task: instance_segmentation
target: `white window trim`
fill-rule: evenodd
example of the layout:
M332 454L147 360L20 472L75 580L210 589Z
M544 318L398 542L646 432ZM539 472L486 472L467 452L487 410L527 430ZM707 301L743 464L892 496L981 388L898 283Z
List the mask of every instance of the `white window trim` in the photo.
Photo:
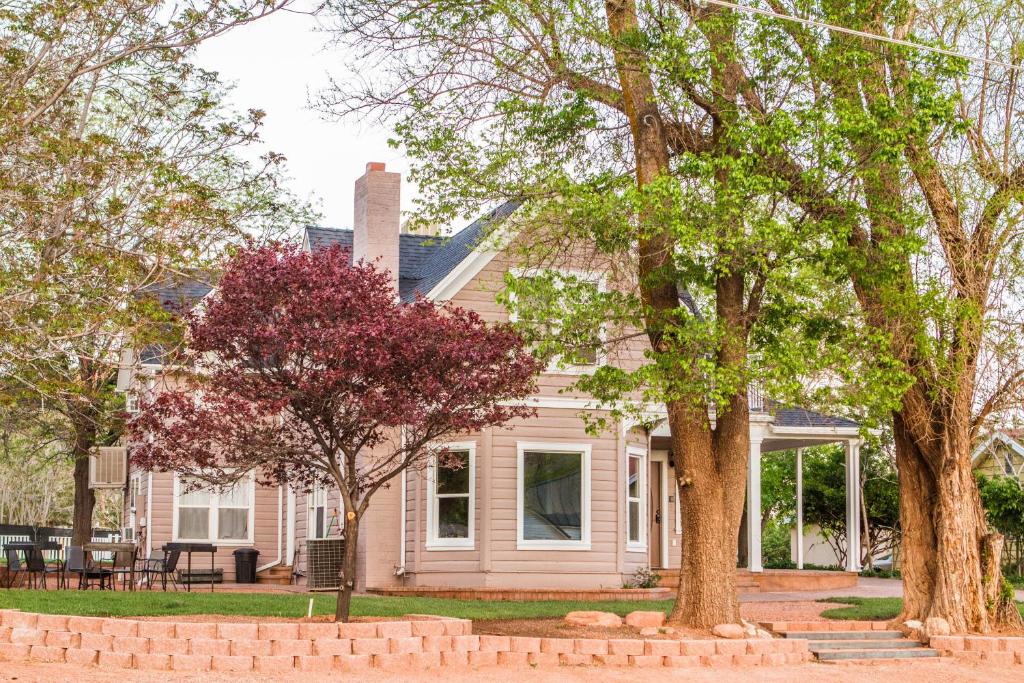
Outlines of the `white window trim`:
M322 540L328 538L330 522L328 499L330 491L327 487L323 487L315 483L307 496L307 539L312 540ZM310 533L315 525L315 495L318 490L322 491L324 498L324 517L325 535Z
M625 485L626 541L627 551L647 552L648 548L648 530L647 525L648 513L647 509L650 504L648 490L648 477L649 461L647 449L633 446L628 446L626 450L625 473ZM640 464L638 468L639 480L638 498L631 499L638 501L639 517L639 526L640 536L638 540L634 541L629 538L629 504L631 500L629 493L629 459L634 457L640 458Z
M596 362L591 365L571 365L561 366L560 361L560 356L555 356L543 371L545 374L558 375L582 375L592 373L607 363L607 357L604 351L603 345L607 340L607 333L606 326L602 324L598 335L602 343L596 350ZM515 278L530 277L536 277L540 272L551 271L570 276L596 284L598 292L606 292L606 279L603 274L599 275L576 269L543 269L539 272L535 269L514 268L509 271ZM519 319L514 310L509 312L509 321L514 323ZM516 300L514 292L509 295L512 301Z
M472 550L475 546L475 501L476 479L475 474L476 442L454 442L443 445L446 450L468 452L468 469L469 481L468 504L468 538L438 538L436 524L438 520L438 496L436 492L436 478L437 460L435 455L428 461L426 482L427 490L426 503L427 537L424 549L432 551Z
M210 492L210 499L209 538L203 539L183 539L178 536L179 517L178 512L181 493L181 474L175 471L173 479L172 516L172 542L199 542L228 547L235 546L246 546L254 544L254 536L256 497L255 493L256 489L254 472L247 475L248 480L250 501L248 519L248 537L244 539L217 539L218 527L218 517L217 513L220 494L216 492Z
M517 550L562 550L587 551L591 549L591 445L586 443L540 442L517 442L516 522L517 526ZM524 455L525 451L562 452L580 454L582 461L581 484L582 492L582 521L581 540L577 541L542 540L524 540L523 498L524 476Z

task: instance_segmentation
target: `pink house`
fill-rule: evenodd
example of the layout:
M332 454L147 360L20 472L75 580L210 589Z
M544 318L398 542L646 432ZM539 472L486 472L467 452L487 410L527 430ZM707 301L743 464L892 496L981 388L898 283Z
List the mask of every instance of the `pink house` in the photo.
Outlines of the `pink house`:
M621 421L598 436L588 434L579 413L592 407L591 397L566 389L577 376L605 363L638 363L644 347L633 344L603 351L584 365L550 367L540 378L538 394L529 399L538 411L535 418L461 437L452 446L467 462L463 470L411 472L373 498L360 539L360 588L414 587L579 588L617 588L640 567L677 568L682 527L678 509L673 457L661 408L650 407L652 429ZM134 536L150 550L170 541L209 541L218 545L217 563L228 581L234 577L231 549L251 546L260 550L259 575L267 580L291 575L293 567L305 573L308 540L338 536L336 490L296 491L287 486L263 487L251 480L226 493L182 492L177 474L131 470L127 474L126 519ZM400 296L406 301L420 295L474 309L489 320L506 320L509 314L496 300L506 273L521 266L491 233L514 241L517 203L506 203L450 236L443 238L403 233L399 221L400 176L373 162L356 184L353 230L308 228L303 239L306 250L339 243L351 248L354 258L377 259L395 274ZM796 408L776 407L753 395L747 518L760 519L760 464L763 453L834 442L846 444L848 473L858 471L860 437L857 423ZM122 371L118 385L131 396L158 389L171 378L157 353L143 353ZM761 572L760 524L745 527L746 566L753 572ZM858 570L859 496L848 496L847 512L853 550L847 571ZM157 292L167 301L193 302L210 291L206 286L191 285Z

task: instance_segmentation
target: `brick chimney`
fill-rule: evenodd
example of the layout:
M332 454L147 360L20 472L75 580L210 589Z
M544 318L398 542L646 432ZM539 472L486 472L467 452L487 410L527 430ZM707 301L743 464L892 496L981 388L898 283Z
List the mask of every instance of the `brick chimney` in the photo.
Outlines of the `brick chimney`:
M397 293L399 260L400 208L400 194L401 174L386 171L384 162L371 162L366 164L366 172L354 183L353 257L354 261L361 259L371 262L379 258L378 267L386 269L392 274L392 283Z

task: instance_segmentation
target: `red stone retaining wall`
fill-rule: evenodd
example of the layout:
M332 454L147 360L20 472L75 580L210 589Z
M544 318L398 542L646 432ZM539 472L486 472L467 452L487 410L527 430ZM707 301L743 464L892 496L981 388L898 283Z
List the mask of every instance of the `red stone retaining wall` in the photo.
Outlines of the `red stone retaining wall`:
M951 636L934 636L930 638L929 645L946 656L951 656L958 659L976 661L987 661L1006 665L1013 664L1024 665L1024 637L974 636Z
M33 660L126 669L244 671L275 672L296 670L357 671L372 668L395 670L493 665L521 666L552 665L590 665L652 667L674 667L793 664L810 660L805 639L693 640L570 639L473 635L471 620L428 618L399 621L348 623L229 623L142 621L126 619L33 614L0 609L0 661Z

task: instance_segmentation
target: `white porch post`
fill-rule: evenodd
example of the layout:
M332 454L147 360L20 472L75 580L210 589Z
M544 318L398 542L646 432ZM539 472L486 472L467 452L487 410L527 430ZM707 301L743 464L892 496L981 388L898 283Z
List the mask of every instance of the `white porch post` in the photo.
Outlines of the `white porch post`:
M804 561L803 497L802 447L796 450L796 522L797 542L796 563L798 569L803 569Z
M851 440L846 442L846 499L847 557L846 570L852 572L858 572L860 568L860 504L859 485L860 465L859 456L860 440Z
M747 524L748 542L747 546L748 560L748 567L751 572L763 572L762 561L761 515L761 439L751 438L748 467L747 498Z

